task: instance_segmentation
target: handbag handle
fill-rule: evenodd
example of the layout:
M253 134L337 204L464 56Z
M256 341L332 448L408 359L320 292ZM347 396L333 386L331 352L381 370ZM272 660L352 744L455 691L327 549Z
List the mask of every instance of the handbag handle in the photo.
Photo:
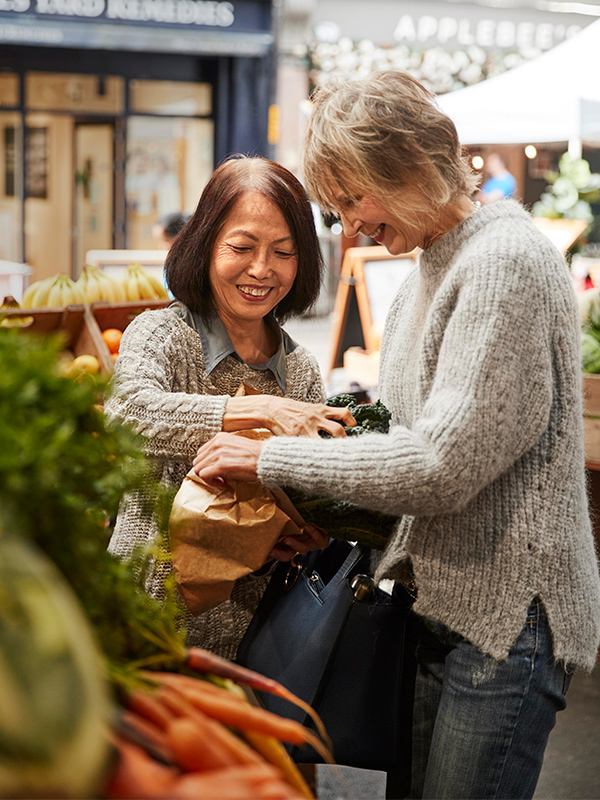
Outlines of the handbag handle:
M369 557L370 549L357 543L351 548L343 562L338 568L320 592L319 595L324 603L329 594L335 591L339 584L358 573L362 562ZM284 580L284 589L289 591L304 571L307 578L315 569L318 575L320 571L317 564L313 565L318 558L318 553L323 551L313 551L291 562Z

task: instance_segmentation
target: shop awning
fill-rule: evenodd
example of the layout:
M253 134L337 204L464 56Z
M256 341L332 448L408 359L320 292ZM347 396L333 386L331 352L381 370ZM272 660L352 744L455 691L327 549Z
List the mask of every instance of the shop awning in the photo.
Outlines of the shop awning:
M439 97L438 101L441 108L454 121L462 144L507 144L581 141L591 143L600 142L600 20L587 27L575 36L529 62L489 80Z
M0 16L0 43L11 44L144 52L175 53L195 55L265 56L275 42L271 32L211 30L174 26L170 28L153 27L136 24L113 24L106 22L58 21L20 16L4 17Z

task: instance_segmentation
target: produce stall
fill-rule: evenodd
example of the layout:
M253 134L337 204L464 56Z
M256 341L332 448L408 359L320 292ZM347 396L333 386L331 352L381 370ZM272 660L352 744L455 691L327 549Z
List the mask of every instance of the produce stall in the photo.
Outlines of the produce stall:
M0 309L2 327L17 327L21 330L37 334L62 333L64 350L62 361L66 372L110 375L117 356L122 333L134 317L147 309L166 307L170 301L166 290L158 278L148 273L138 264L131 264L116 278L104 274L99 268L87 265L78 281L72 281L66 274L57 274L43 280L32 283L24 292L20 304L12 297L5 297Z
M0 466L0 551L4 567L0 579L0 671L0 798L48 798L299 798L313 795L282 743L311 744L327 762L331 760L324 733L318 737L301 724L272 714L254 704L252 690L274 692L292 702L299 702L278 684L201 650L185 647L185 619L171 587L164 603L145 594L139 578L147 559L159 557L159 551L139 553L132 563L124 563L107 552L110 523L124 492L149 485L148 469L137 438L128 428L106 423L96 397L107 386L105 377L84 373L75 380L65 375L60 362L62 341L51 336L27 336L17 328L0 328L0 433L3 445ZM154 485L155 513L163 521L171 497ZM81 317L76 308L64 318Z
M335 766L327 733L312 708L275 681L186 644L186 612L179 599L174 578L167 580L165 600L157 601L145 592L142 579L150 563L165 557L160 541L125 564L106 550L121 498L133 489L144 492L165 537L174 494L153 480L138 436L126 426L106 422L100 402L109 382L122 333L137 313L169 304L167 297L116 301L113 286L111 300L80 294L59 275L49 287L31 286L24 307L6 298L0 313L0 551L4 567L0 580L0 798L102 798L109 800L177 798L269 798L276 800L331 796L384 798L386 773ZM375 405L354 410L361 424L351 433L387 427L390 412ZM267 692L301 708L300 722L265 710L257 697ZM341 537L361 535L349 504L335 510ZM297 767L285 746L310 745L323 763ZM299 497L295 499L308 518L315 502L323 515L332 501ZM380 516L381 537L388 533L394 520ZM58 295L64 306L44 307ZM364 531L373 530L370 518Z

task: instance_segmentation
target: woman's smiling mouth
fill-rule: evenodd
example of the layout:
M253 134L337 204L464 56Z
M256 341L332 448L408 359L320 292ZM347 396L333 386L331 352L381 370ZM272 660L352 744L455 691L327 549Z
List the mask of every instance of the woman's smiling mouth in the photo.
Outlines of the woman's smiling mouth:
M376 230L371 233L370 237L376 241L380 241L383 237L384 230L385 228L385 224L381 223Z
M270 292L272 287L255 287L243 285L237 285L238 290L243 294L250 297L263 298Z

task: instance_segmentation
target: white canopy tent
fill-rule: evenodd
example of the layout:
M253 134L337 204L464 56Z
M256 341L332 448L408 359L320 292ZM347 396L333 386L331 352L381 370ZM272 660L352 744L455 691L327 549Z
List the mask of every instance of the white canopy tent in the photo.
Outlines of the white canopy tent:
M494 78L438 97L440 108L455 122L461 144L517 144L555 142L569 142L569 150L575 155L580 154L581 142L600 143L600 20L588 26L576 35L530 61Z

